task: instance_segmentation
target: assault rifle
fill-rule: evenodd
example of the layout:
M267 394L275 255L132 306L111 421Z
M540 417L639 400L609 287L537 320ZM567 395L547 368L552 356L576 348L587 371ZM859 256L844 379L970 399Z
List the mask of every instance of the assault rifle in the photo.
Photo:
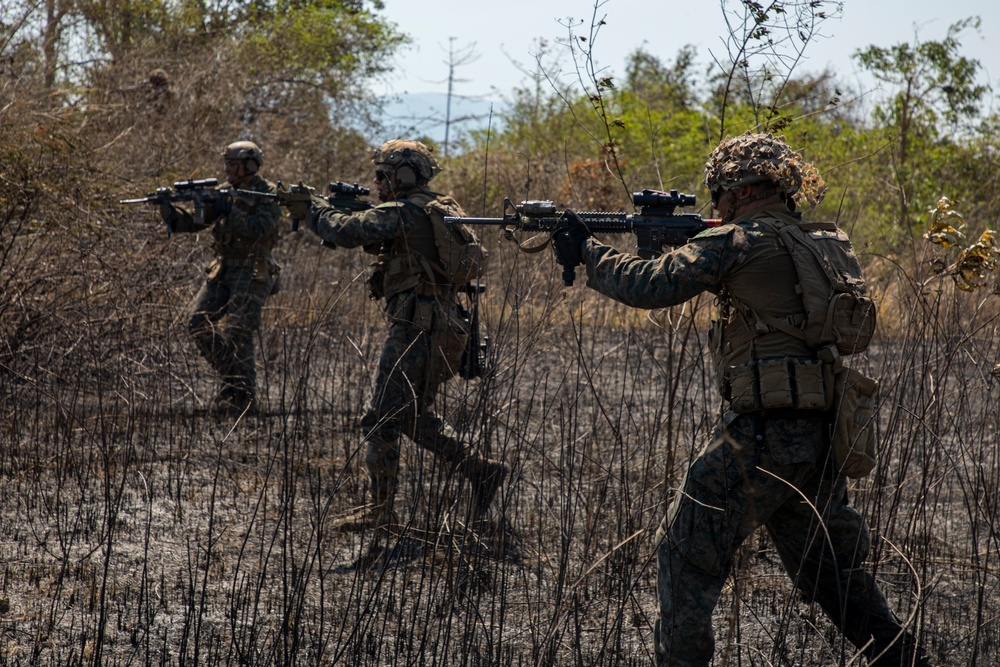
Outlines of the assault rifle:
M704 219L698 214L675 214L676 207L690 207L696 204L695 196L672 190L668 193L648 189L632 194L633 205L639 209L639 213L609 212L576 212L593 233L633 233L636 237L636 254L645 259L652 259L662 254L664 245L676 246L683 245L693 236L710 227L719 225L721 221ZM551 235L566 227L567 223L552 201L524 201L516 205L508 198L504 198L502 218L445 217L445 223L501 226L503 237L519 243L519 247L526 252L536 252L548 245L548 239L540 245L528 246L518 241L517 234L521 232L547 232ZM564 265L562 275L565 286L571 286L575 279L575 267Z
M467 295L468 308L460 308L460 314L468 326L469 334L464 352L458 370L458 375L466 380L483 377L488 371L489 336L482 335L479 313L479 295L485 292L487 286L477 283L464 284L458 291Z
M281 195L234 188L219 188L217 178L194 180L190 179L173 183L172 187L162 187L144 197L120 200L119 204L130 205L146 203L158 205L165 203L170 203L188 201L193 202L195 210L195 220L200 224L211 221L204 221L204 212L206 205L236 196L247 196L261 198L280 198Z
M355 212L367 210L374 207L373 203L358 198L370 195L370 188L360 186L357 182L352 185L338 181L327 184L329 194L326 198L329 205L345 212Z
M373 203L358 198L370 195L370 189L356 183L352 185L339 181L329 183L327 189L330 194L326 196L319 196L332 207L346 213L350 213L367 210L373 208ZM294 201L312 201L316 189L301 183L286 190L279 181L277 197L282 205L287 206ZM292 231L298 231L300 219L292 219Z

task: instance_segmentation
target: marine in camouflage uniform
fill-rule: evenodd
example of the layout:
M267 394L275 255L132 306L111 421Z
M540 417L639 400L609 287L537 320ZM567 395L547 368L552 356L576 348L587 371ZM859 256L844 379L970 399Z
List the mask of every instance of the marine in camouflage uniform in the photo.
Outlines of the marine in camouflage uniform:
M765 526L789 575L807 599L816 601L872 665L930 665L911 633L892 612L872 575L863 568L872 540L864 517L848 505L846 478L833 467L829 444L830 414L822 410L755 410L739 414L727 409L713 437L693 463L660 528L658 546L658 595L660 610L654 639L658 665L707 666L715 653L711 617L739 546L760 526ZM678 305L706 291L718 296L722 310L709 339L725 395L728 391L726 369L743 362L776 359L818 367L819 352L800 339L760 321L773 317L798 327L806 316L793 259L780 243L774 225L797 217L793 195L822 195L822 178L778 137L750 133L722 142L706 164L706 181L725 224L706 230L681 247L652 260L643 260L597 242L576 215L567 211L570 227L555 237L555 249L561 264L585 263L590 288L633 307L652 309Z
M213 409L220 414L240 414L256 407L256 370L254 354L254 340L260 329L264 302L276 290L279 268L270 255L278 237L281 209L276 199L238 195L231 198L219 198L209 201L194 214L168 203L161 204L161 214L171 232L196 232L212 229L215 258L206 268L206 279L190 307L188 330L202 354L221 377L222 386L213 403ZM275 186L257 174L263 163L262 151L253 142L241 141L228 145L223 154L228 182L232 188L267 193L276 193Z
M426 185L440 170L429 149L418 141L392 140L375 151L375 184L381 204L367 211L347 213L329 206L313 205L305 217L307 226L329 246L362 249L379 257L368 285L374 298L383 299L390 327L382 350L371 400L360 423L367 443L366 462L370 478L371 504L363 511L340 522L335 528L348 531L397 523L392 507L397 487L400 435L406 436L450 464L471 481L476 517L486 511L508 470L504 464L483 458L458 439L454 429L433 411L432 405L439 386L457 372L469 333L456 298L458 285L449 284L438 269L439 255L427 206L435 206L447 215L465 215L454 198L430 191ZM293 218L303 214L290 208Z

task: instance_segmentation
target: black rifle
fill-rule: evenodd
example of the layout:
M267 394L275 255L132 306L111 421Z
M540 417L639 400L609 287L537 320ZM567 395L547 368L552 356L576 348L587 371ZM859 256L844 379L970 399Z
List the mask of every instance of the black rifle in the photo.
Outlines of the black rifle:
M348 214L373 208L373 203L358 198L370 195L370 189L355 183L353 185L338 181L327 184L329 196L321 196L330 206ZM293 201L311 201L315 191L312 187L300 183L287 189L286 190L279 181L277 198L281 204L286 206ZM292 232L298 231L300 219L292 219ZM325 247L336 247L328 242L322 242Z
M218 188L218 179L209 179L177 181L173 183L172 187L162 187L144 197L120 200L120 204L129 205L147 203L159 205L163 203L169 203L189 201L193 202L195 210L195 219L201 224L210 221L204 221L204 210L206 205L236 196L247 196L261 198L279 198L279 195L235 188Z
M458 371L459 376L464 379L482 378L486 373L488 368L487 358L489 345L489 336L481 335L479 313L479 295L485 292L487 286L476 283L469 283L459 288L458 292L467 294L469 308L460 308L460 313L468 325L469 333L465 350Z
M367 210L373 208L373 203L358 198L370 195L370 188L361 186L357 183L349 184L338 181L327 184L330 195L326 197L330 206L345 212L355 212Z
M593 233L633 233L636 237L636 254L645 259L659 257L665 245L676 246L683 245L692 237L709 227L718 225L721 221L704 219L698 214L675 214L676 207L690 207L696 204L695 196L672 190L668 193L654 190L643 190L632 195L634 206L639 209L639 213L609 212L576 212ZM517 241L517 232L545 232L552 234L567 227L567 223L552 201L525 201L516 205L505 197L502 218L445 217L445 222L475 225L495 225L503 227L503 234L506 238ZM575 279L575 267L563 266L563 278L565 286L571 286ZM548 243L529 248L519 243L521 249L532 252L542 249Z

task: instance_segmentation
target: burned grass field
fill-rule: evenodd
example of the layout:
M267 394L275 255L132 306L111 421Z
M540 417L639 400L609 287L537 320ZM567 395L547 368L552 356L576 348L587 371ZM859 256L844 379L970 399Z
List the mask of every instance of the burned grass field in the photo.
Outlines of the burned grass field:
M331 531L332 522L365 501L364 447L358 425L385 327L377 308L364 297L362 254L324 251L292 236L283 241L284 289L269 302L258 352L262 409L257 415L219 420L207 411L214 380L184 333L186 301L196 290L201 252L194 243L103 243L93 237L75 261L18 263L8 254L0 384L0 665L288 665L652 665L656 527L689 462L710 433L719 411L703 335L711 305L709 298L671 311L644 313L604 302L580 286L564 291L550 259L526 259L499 247L482 309L490 344L490 372L481 380L448 382L437 405L471 444L512 467L489 520L471 521L468 484L404 441L397 531L345 535ZM989 373L999 358L995 296L931 291L888 273L877 286L884 312L882 334L869 353L851 362L882 381L879 437L883 452L876 473L852 485L852 502L871 522L876 576L896 609L942 665L993 665L1000 662L1000 447L999 380ZM716 612L717 665L864 665L818 609L796 594L763 532L746 543Z

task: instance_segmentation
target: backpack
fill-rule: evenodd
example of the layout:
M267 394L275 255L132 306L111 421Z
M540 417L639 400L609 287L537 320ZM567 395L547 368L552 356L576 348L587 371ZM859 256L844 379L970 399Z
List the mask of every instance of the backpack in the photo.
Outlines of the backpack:
M833 223L803 222L789 216L769 212L756 221L774 229L792 258L798 279L797 289L801 294L807 318L801 328L780 320L764 316L760 318L771 326L803 340L810 346L821 349L833 346L842 357L866 350L876 327L876 311L873 300L864 296L866 286L857 257L847 234ZM775 225L766 218L773 218L787 224Z
M420 206L431 222L438 254L438 262L430 262L433 269L450 284L460 286L475 280L483 275L488 253L476 235L467 224L447 224L444 220L445 216L458 217L465 217L465 212L453 197L428 193L436 196L425 201L426 197L412 198L407 203Z
M441 268L450 283L454 285L463 285L482 276L488 254L478 238L469 226L464 224L447 224L444 220L444 216L464 217L465 213L453 198L445 196L436 198L425 205L425 210L432 222Z

